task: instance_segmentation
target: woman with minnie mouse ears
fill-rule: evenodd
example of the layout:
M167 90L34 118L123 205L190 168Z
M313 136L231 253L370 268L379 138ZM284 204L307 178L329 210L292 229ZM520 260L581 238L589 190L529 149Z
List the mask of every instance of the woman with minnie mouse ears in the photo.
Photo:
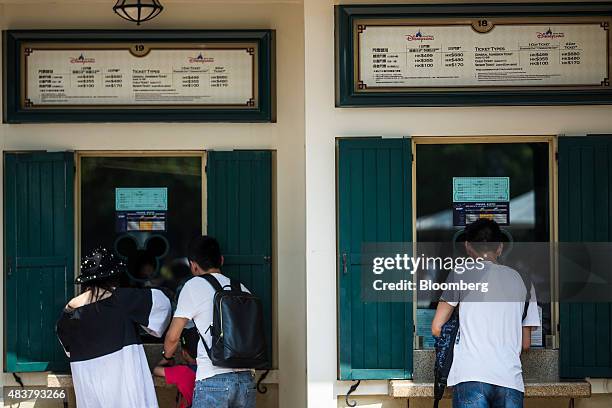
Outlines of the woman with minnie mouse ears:
M153 382L137 327L139 325L152 335L160 338L171 319L171 302L162 291L155 289L124 288L120 286L125 277L126 265L106 248L97 248L81 262L81 274L74 283L81 285L82 293L66 305L57 323L57 335L69 359L78 408L158 408Z

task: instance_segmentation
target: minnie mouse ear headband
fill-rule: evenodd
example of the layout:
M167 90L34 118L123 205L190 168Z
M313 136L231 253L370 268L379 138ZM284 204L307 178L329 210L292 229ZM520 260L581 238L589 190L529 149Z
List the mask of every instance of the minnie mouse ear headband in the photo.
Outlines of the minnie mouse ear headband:
M94 249L89 255L83 257L81 264L81 274L76 278L75 283L77 284L81 284L114 276L125 272L126 265L120 260L110 251L102 247Z

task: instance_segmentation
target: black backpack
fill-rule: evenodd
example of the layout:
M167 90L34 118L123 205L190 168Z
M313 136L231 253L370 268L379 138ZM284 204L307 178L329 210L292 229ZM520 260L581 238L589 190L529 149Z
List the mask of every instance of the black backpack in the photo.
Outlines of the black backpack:
M454 347L459 329L460 325L459 318L459 305L454 309L450 318L442 327L440 336L434 338L435 357L434 372L434 408L438 408L439 402L443 397L446 386L449 373L452 365L454 354ZM532 283L527 275L519 273L527 289L526 297L522 317L523 322L527 315L529 304L531 300L531 291Z
M269 367L265 335L262 304L260 299L255 295L242 291L240 283L234 279L230 279L230 285L222 287L218 280L210 274L199 275L210 284L215 291L213 302L213 322L206 330L211 332L212 342L210 348L200 333L200 337L213 366L228 368L260 369Z

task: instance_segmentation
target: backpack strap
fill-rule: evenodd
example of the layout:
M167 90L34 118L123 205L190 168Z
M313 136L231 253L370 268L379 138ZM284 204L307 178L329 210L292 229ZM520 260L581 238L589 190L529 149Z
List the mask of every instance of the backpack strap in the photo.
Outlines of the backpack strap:
M525 285L526 289L526 295L523 312L521 321L523 322L527 316L528 310L530 304L531 298L531 289L533 285L533 284L529 276L519 273Z
M207 281L212 287L216 292L223 291L223 288L219 282L215 277L207 273L202 275L197 275ZM196 329L198 333L206 351L207 355L212 359L211 354L211 347L208 346L202 334L196 324ZM212 326L212 324L205 330L204 334L210 330Z
M198 331L199 337L203 344L206 352L210 360L211 359L212 361L211 350L211 349L207 344L203 336L200 332L198 329ZM205 333L209 331L210 330L210 326L206 331Z
M230 286L232 291L242 292L241 287L241 283L237 280L233 278L230 278Z
M533 284L528 271L524 271L519 268L514 269L519 275L523 282L526 289L526 293L525 298L524 305L521 322L523 322L527 315L529 306L531 299L531 289Z
M215 277L208 273L201 275L197 275L200 277L204 279L212 286L215 291L215 292L224 290L219 282Z
M526 299L522 316L522 322L526 319L531 298L531 291L530 287L527 291Z

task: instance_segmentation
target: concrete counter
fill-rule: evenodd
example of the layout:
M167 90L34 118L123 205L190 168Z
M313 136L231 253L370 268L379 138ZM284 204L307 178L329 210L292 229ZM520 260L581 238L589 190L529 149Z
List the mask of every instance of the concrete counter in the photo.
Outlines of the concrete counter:
M523 369L523 378L526 383L554 383L559 382L559 351L550 349L538 348L533 348L526 352L522 353L521 358ZM434 370L435 354L434 350L414 350L414 373L413 380L418 383L433 383L434 379Z
M563 381L559 379L559 354L558 350L534 348L521 354L521 360L523 367L523 375L525 383L525 397L530 398L587 398L591 396L591 384L585 381ZM433 398L433 388L435 352L431 350L414 350L414 380L390 380L389 385L389 396L400 398ZM448 387L444 397L449 399L453 392Z
M591 384L585 381L578 381L574 382L525 383L525 398L587 398L591 396ZM391 380L389 383L389 396L396 398L433 398L433 383L418 383L411 380ZM446 389L445 398L450 398L452 395L452 387Z

